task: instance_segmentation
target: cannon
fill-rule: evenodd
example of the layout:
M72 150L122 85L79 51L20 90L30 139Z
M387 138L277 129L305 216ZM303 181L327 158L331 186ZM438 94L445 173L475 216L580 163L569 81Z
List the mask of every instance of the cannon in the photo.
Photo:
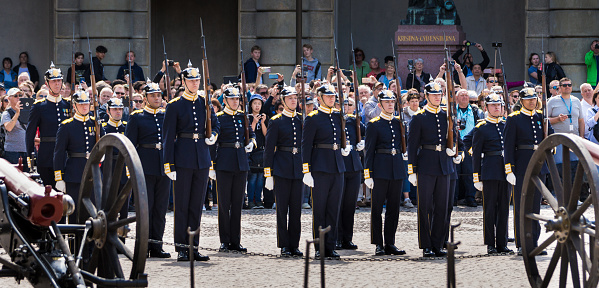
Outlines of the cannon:
M523 259L531 287L548 287L554 279L553 287L558 282L560 287L597 287L599 279L599 243L595 234L595 220L599 215L599 176L598 172L599 158L599 145L572 134L557 134L547 137L533 154L526 171L523 183L520 215L513 215L520 218L520 228ZM539 215L533 211L534 192L538 190L551 206L552 215ZM541 225L541 229L545 228L550 236L545 239L540 239L536 248L532 232L537 220ZM539 175L545 163L548 167L555 194L554 196ZM590 194L582 204L578 205L582 185L585 179L588 183ZM563 161L561 175L554 159L554 151L560 144ZM553 254L549 251L550 259L548 265L544 258L536 258L543 250L554 247ZM571 172L571 151L579 160L574 176Z
M144 272L148 241L148 216L146 188L142 165L134 146L125 136L118 134L107 134L94 146L84 169L78 199L71 199L68 195L55 191L49 186L43 186L5 160L0 159L0 244L8 256L0 255L0 277L13 277L18 281L26 279L35 287L85 287L95 285L99 287L144 287L148 285L147 276ZM135 214L119 220L119 212L131 195L135 200ZM129 225L135 225L135 242L125 247L123 240L129 230ZM74 212L78 223L56 224ZM125 168L129 174L125 185L119 185ZM122 267L131 267L126 275Z

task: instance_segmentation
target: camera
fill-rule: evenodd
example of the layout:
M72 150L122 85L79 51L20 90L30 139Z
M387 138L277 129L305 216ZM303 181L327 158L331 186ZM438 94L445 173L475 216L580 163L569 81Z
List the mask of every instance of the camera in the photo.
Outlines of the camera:
M465 46L469 47L470 46L474 46L478 43L474 42L472 42L467 40L465 44Z
M300 78L306 78L307 76L306 77L306 72L303 73L303 77L300 71L299 73L297 73L295 77L297 78L295 79Z
M596 48L594 49L599 49L599 43L596 43L594 47Z
M407 67L409 71L415 70L414 69L414 60L412 59L408 59L408 62Z
M174 60L168 60L168 66L172 66L170 67L174 66Z
M458 125L457 130L465 130L466 128L466 123L465 119L458 119L457 123Z
M493 42L492 45L492 47L497 48L502 47L502 42Z

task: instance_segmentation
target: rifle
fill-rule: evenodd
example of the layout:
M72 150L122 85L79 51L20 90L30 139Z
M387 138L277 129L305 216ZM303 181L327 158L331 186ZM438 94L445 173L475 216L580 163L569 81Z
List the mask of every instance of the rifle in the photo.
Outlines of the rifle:
M241 89L240 106L243 107L243 112L244 138L244 143L246 147L249 143L250 143L248 122L247 111L245 104L246 92L246 83L244 67L243 62L243 51L241 45L241 38L239 37L240 58L241 74Z
M355 108L354 113L356 120L356 130L357 138L356 143L359 143L361 140L360 117L358 111L359 95L358 86L358 82L356 68L355 54L353 42L353 32L351 35L350 33L352 54L353 68L353 75L352 79L354 87L354 99L356 107Z
M339 100L340 104L340 108L341 130L341 148L344 149L346 148L346 141L345 122L344 99L343 88L342 84L341 79L342 74L339 65L338 52L336 42L336 37L334 37L335 65L337 81L338 95Z
M75 50L74 52L75 41L74 37L75 29L74 23L73 22L73 27L72 46L72 55L71 74L71 80L70 78L71 84L71 92L70 96L72 96L74 94L75 90L75 78L76 80L75 73Z
M127 54L128 58L128 67L129 71L128 84L128 94L129 99L126 101L131 101L131 100L133 96L133 87L132 82L133 84L132 77L133 77L132 66L130 55L131 51L130 44L129 42L129 50ZM128 102L122 101L124 102L122 103L130 103ZM169 90L167 85L167 91Z
M211 137L212 131L211 115L212 111L210 99L210 91L208 87L210 83L209 79L209 75L207 55L206 50L205 37L203 31L203 25L202 18L200 18L201 30L202 47L201 48L203 52L202 64L204 77L203 78L204 93L205 99L206 112L205 135L207 138ZM165 56L166 58L166 51ZM168 66L167 69L168 72Z
M543 60L542 65L542 104L543 124L543 128L544 137L545 139L548 135L548 126L549 119L547 113L546 105L547 103L546 82L545 66L544 41L543 34L542 37L542 52L541 56Z
M454 93L455 95L453 76L452 71L452 67L450 59L452 59L448 48L446 44L446 39L444 39L445 63L446 68L445 75L446 79L447 107L447 121L448 125L447 132L447 139L446 146L450 149L455 150L454 141L454 123L453 119L454 115L455 104Z
M502 59L501 52L501 48L499 47L495 47L496 51L498 51L501 69L502 69L503 87L502 87L504 91L504 100L506 104L506 109L508 115L510 110L510 105L508 95L509 91L508 90L506 79L506 74L504 66Z
M170 80L169 72L168 70L169 64L165 47L164 35L162 35L163 45L164 60L165 70L165 85L166 91L167 101L170 101L172 97L171 93Z
M300 57L299 61L300 67L301 79L300 77L301 89L301 98L303 103L302 104L302 109L301 109L303 113L302 116L302 124L303 126L303 121L305 121L305 117L307 116L306 105L305 85L306 78L304 76L303 57ZM302 50L303 52L303 47Z
M407 149L406 142L407 144L406 137L406 130L404 125L403 112L403 102L400 93L400 86L398 72L399 74L399 68L395 52L393 39L392 41L392 48L395 71L397 76L394 81L395 81L397 90L396 109L399 115L400 125L400 134L401 152L406 153Z
M88 49L90 62L90 78L92 89L92 100L94 105L95 123L95 130L96 143L99 141L100 137L100 126L99 117L98 110L99 112L98 101L98 97L97 92L95 75L93 63L93 60L91 52L91 48L89 39L89 35L87 34Z

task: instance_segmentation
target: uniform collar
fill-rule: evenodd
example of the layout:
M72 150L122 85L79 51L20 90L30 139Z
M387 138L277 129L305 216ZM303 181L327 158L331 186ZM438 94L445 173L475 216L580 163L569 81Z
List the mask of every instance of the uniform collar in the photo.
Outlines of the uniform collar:
M79 121L81 122L85 122L89 120L90 118L90 116L88 115L83 116L77 113L75 113L73 117L74 119Z
M322 105L318 107L318 110L322 111L323 113L330 114L333 112L333 108L329 108L323 107Z
M427 103L427 105L424 106L424 109L429 112L434 114L438 114L441 110L441 107L440 106L436 108L433 107L429 105L429 103Z
M147 106L144 106L143 110L151 114L156 114L158 113L160 108L155 109L151 108L150 107L146 105Z
M531 111L526 109L527 108L522 107L520 111L524 114L528 116L533 116L536 112L535 110Z
M496 124L500 122L500 118L494 118L490 116L487 116L485 119L485 121Z
M286 109L284 109L282 113L285 116L291 118L295 117L297 113L296 111L291 112Z
M223 112L227 114L232 116L236 114L238 112L234 110L229 108L230 107L226 106L225 107L223 110Z
M192 102L198 99L198 96L199 98L197 91L194 95L190 94L187 90L183 92L182 97L187 100L192 101Z
M47 95L49 96L46 96L46 99L51 102L56 103L60 102L62 99L62 97L60 95L57 97L51 95Z
M393 119L393 115L389 114L385 113L387 112L381 111L380 116L382 119L390 121Z
M117 128L122 125L122 121L120 119L118 122L114 120L111 118L109 118L108 125L110 125L116 128Z

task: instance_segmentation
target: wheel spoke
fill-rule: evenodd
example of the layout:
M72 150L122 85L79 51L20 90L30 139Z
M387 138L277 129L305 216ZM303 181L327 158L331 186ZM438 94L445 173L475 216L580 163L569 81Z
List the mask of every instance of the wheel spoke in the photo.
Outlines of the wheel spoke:
M541 193L544 199L545 198L546 199L554 211L558 211L558 205L557 201L545 185L540 179L538 176L539 175L535 175L530 177L536 187Z
M573 242L567 242L566 246L567 248L570 265L571 273L572 280L574 287L580 287L580 280L578 266L578 257L575 249L572 243Z
M565 288L567 284L568 264L568 260L567 249L564 244L562 248L561 253L561 264L560 273L559 278L560 276L559 287L561 288Z
M112 205L108 211L107 216L108 219L117 219L115 218L117 214L118 213L119 213L121 209L130 195L133 183L131 179L129 178L119 193L116 200L113 205Z
M103 178L102 195L102 207L108 207L109 191L111 186L113 174L112 175L113 165L113 157L112 150L113 150L110 146L105 150L110 152L104 154L104 160L102 163Z
M92 182L93 188L93 196L89 198L91 198L95 200L95 204L98 209L99 207L99 210L103 210L102 201L102 177L100 169L101 168L97 165L93 165L91 169L92 170L93 180L93 184Z
M551 216L546 216L534 213L527 213L526 216L528 218L534 220L548 222L554 220L555 218Z
M87 211L90 216L90 217L95 218L97 215L97 210L95 206L92 202L90 198L82 198L82 202Z
M114 166L112 171L109 173L112 173L110 187L108 190L107 205L104 207L112 207L116 200L116 196L118 192L122 175L125 159L123 155L120 152L119 155ZM113 220L110 217L109 220Z
M577 166L576 173L574 178L574 182L571 189L572 193L570 193L569 198L570 199L564 199L568 201L567 204L568 213L569 212L576 210L577 205L580 194L579 196L582 186L583 182L584 170L582 163L579 162Z
M551 234L551 236L547 239L540 245L528 254L528 257L534 257L538 255L551 244L556 240L556 238L555 234Z
M87 271L92 274L95 274L96 270L97 269L100 256L100 249L96 247L93 241L88 243L90 244L88 245L92 245L93 247L92 255L91 256L89 262Z
M122 269L119 259L117 251L115 247L111 245L105 245L103 249L106 250L106 255L110 258L108 263L112 266L112 269L117 279L118 278L124 279L124 275Z
M113 231L119 228L132 223L136 222L137 218L137 217L135 214L134 216L116 221L108 224L108 229L109 231Z
M583 244L581 243L581 239L579 235L578 235L574 234L570 235L570 239L573 245L573 247L578 253L583 262L586 263L586 268L584 264L583 267L586 272L591 272L587 270L592 266L591 258L587 255L585 251L583 251Z
M595 237L595 230L588 227L584 227L574 224L573 223L571 229L577 231L581 234L588 234L592 237Z
M545 156L548 168L549 169L552 182L554 190L556 195L563 195L563 189L562 182L560 178L558 170L553 154L549 151L545 151ZM553 197L550 192L551 197L553 198ZM544 197L546 197L545 194ZM553 209L556 210L556 208Z
M557 265L558 260L559 260L561 255L562 245L561 243L558 243L551 259L544 277L543 280L541 287L548 287L548 285L551 279Z
M573 221L578 221L581 215L589 208L592 203L593 199L593 193L591 193L583 203L575 212L570 215L570 219Z
M114 246L117 250L118 251L122 253L131 261L133 261L133 252L128 249L124 244L116 235L117 234L111 234L108 239Z
M571 164L570 159L570 152L568 147L562 144L562 160L563 158L562 165L562 187L563 187L561 195L556 193L558 197L558 202L561 207L566 207L569 199L570 199L570 195L577 194L572 192L572 186Z

